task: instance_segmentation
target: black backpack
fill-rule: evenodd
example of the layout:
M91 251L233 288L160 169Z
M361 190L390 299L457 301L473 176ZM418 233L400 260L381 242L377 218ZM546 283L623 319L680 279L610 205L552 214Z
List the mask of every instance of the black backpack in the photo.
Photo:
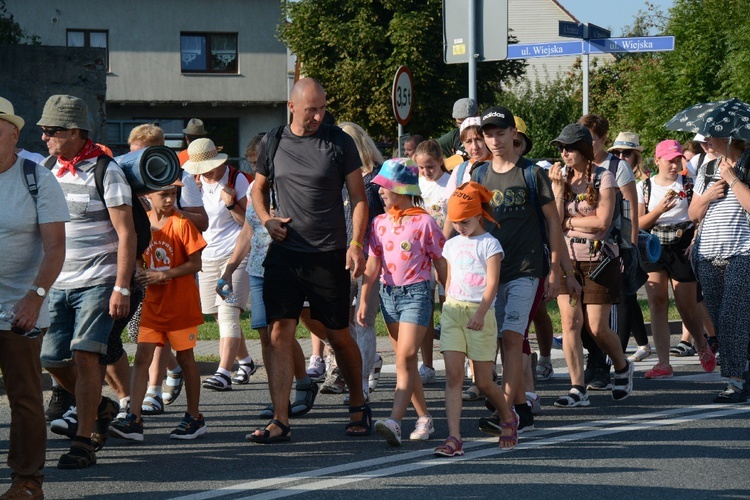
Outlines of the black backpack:
M137 249L136 258L140 257L148 247L151 240L151 225L146 210L138 197L133 192L132 199L132 211L134 224L137 240ZM107 155L101 155L97 159L94 175L95 185L100 198L106 207L103 184L104 180L104 176L110 162L115 160ZM43 161L43 166L51 170L57 162L57 157L51 156Z
M274 160L285 125L274 128L267 133L266 162L268 173L267 179L270 193L270 204L272 210L278 207L274 186L275 174ZM334 149L334 160L340 169L343 179L343 168L344 158L342 142L342 136L345 132L337 126L331 125L321 124L325 141L332 144Z

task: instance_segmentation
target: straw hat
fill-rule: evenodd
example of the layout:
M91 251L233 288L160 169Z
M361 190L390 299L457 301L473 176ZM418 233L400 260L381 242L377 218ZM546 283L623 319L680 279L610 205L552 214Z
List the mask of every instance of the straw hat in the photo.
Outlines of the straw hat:
M616 138L612 146L608 150L610 153L614 150L632 150L643 151L644 147L640 146L639 139L639 135L633 132L620 132Z
M184 170L193 175L197 175L206 173L224 164L228 158L227 154L219 153L212 140L207 138L200 138L191 142L188 148L188 160L183 166Z
M14 108L11 102L4 98L0 97L0 119L8 122L16 126L20 130L24 126L25 122L20 116L15 115Z

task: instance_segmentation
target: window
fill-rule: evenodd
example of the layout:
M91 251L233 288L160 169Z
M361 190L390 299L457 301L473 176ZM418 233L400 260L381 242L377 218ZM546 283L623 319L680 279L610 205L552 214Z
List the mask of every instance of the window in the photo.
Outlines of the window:
M238 68L237 33L181 33L181 69L183 73L225 73L238 74Z
M67 30L67 47L89 47L104 48L106 51L105 60L101 62L105 68L109 69L108 60L108 32L104 30Z

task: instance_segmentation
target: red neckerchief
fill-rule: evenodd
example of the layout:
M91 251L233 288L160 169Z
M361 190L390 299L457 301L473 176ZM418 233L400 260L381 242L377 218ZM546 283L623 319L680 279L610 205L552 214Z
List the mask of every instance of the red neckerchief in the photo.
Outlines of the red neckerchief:
M75 165L85 160L98 157L107 153L101 149L89 138L79 153L71 160L66 160L61 156L57 158L61 166L57 173L57 177L62 177L68 170L74 177L76 174L76 170Z
M398 209L392 206L388 211L388 213L394 222L398 223L404 216L414 216L424 214L429 214L423 208L419 207L410 207L406 209L402 210Z

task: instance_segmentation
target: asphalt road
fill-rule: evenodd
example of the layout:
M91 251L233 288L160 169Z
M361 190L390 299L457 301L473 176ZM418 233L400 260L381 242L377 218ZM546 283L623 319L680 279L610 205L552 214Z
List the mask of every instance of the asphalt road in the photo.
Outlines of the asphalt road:
M319 395L312 413L292 421L292 442L265 446L244 441L247 433L264 423L256 414L268 403L264 369L260 368L250 384L225 393L202 391L202 406L209 432L196 441L170 441L169 432L178 423L185 408L184 394L162 415L146 419L146 438L142 444L111 439L98 455L97 466L75 472L56 469L57 458L68 449L68 440L49 432L45 488L46 498L185 498L278 498L292 496L332 499L497 498L681 498L750 498L750 405L714 405L712 399L724 386L718 374L703 374L696 357L674 360L675 378L655 382L642 377L655 360L638 363L633 396L616 404L607 393L591 393L591 407L564 409L552 407L555 398L567 392L569 385L560 351L554 351L556 376L538 385L544 411L536 420L536 431L522 434L519 446L510 451L498 450L496 440L479 432L475 420L488 413L481 402L465 403L462 427L466 456L458 458L434 458L431 451L447 437L443 395L443 372L438 371L438 381L425 389L437 429L431 441L406 442L399 448L390 447L377 435L353 439L343 435L347 417L342 395ZM392 365L386 366L371 404L375 418L387 418L395 379ZM0 398L0 451L7 452L9 410L6 397ZM0 491L7 489L9 473L4 452L0 458ZM412 409L404 421L405 438L412 429L416 417Z

